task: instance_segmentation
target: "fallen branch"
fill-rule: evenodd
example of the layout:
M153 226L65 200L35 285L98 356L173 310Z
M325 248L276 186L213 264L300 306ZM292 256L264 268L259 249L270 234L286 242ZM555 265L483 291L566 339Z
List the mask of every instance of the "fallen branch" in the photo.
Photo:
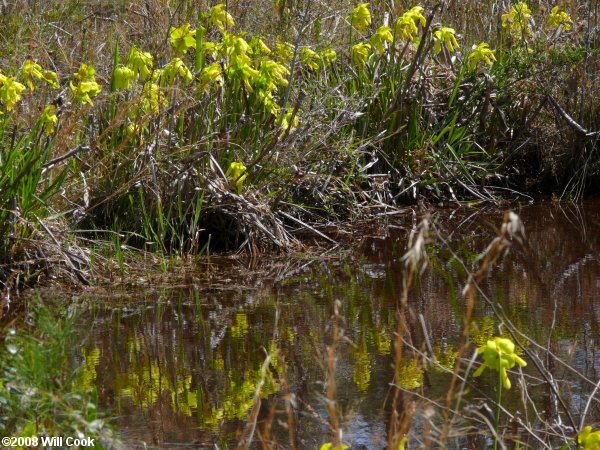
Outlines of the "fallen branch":
M578 135L591 139L600 139L600 131L589 131L584 128L579 124L567 113L549 93L546 93L546 97L557 111L567 123Z

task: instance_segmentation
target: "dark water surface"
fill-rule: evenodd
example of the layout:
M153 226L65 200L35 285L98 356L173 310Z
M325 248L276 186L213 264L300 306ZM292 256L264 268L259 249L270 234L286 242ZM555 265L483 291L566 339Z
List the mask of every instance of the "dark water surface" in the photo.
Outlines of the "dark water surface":
M254 438L256 448L267 421L272 423L270 438L290 449L285 399L293 398L295 407L292 418L297 448L316 449L330 440L326 402L327 345L332 342L334 303L339 300L339 328L344 332L336 347L336 388L345 442L356 448L374 449L385 447L394 359L392 342L396 325L396 310L402 288L403 256L411 220L354 230L352 250L334 250L314 258L291 257L257 261L251 269L243 258L214 260L210 268L200 266L188 283L166 289L151 288L120 292L94 300L93 314L85 321L81 338L87 383L97 387L102 408L115 416L114 425L129 448L224 448L234 448L244 431L259 383L262 402ZM506 311L513 322L527 335L550 349L594 383L599 380L600 256L600 201L578 206L549 204L522 208L519 212L525 226L528 245L501 258L482 286L485 293ZM430 247L428 268L418 280L409 298L414 345L426 351L425 328L436 359L452 369L460 341L465 302L461 292L467 278L458 259L475 268L477 255L485 249L501 224L503 212L464 210L436 212L431 219L448 246L439 242ZM406 351L398 383L412 393L416 408L412 438L417 439L424 422L417 417L440 413L419 396L444 404L451 376L438 368L423 367L420 359ZM556 362L548 367L577 421L593 387ZM481 343L497 333L498 321L482 298L476 300L472 340ZM540 417L552 416L552 402L532 363L523 371ZM495 376L489 371L477 380L469 377L468 402L478 406L483 398L479 388L494 398ZM510 374L514 389L504 395L503 405L514 413L521 408L518 372ZM597 402L592 402L585 424L593 425L600 416ZM467 438L453 440L457 448L486 444ZM536 422L533 412L520 411L532 423ZM473 356L474 344L464 358ZM267 354L273 357L264 365Z

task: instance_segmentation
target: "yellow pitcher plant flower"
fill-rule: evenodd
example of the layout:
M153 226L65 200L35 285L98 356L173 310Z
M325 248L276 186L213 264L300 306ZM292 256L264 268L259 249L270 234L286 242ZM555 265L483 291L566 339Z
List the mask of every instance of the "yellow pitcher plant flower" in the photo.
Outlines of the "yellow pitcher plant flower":
M170 62L163 67L162 74L162 80L163 84L172 85L176 82L176 76L179 75L183 79L185 83L192 82L193 76L190 70L180 58L173 58Z
M245 165L241 162L232 162L227 170L226 175L232 182L235 182L235 187L236 193L241 194L244 180L247 178L247 169Z
M249 41L250 52L253 56L257 57L263 55L267 55L271 53L271 49L268 47L260 36L255 36Z
M42 78L42 67L30 59L27 59L23 65L22 70L23 75L30 90L32 93L35 89L33 82L34 77L38 80Z
M322 61L325 66L330 66L335 62L337 58L337 54L334 50L330 48L326 48L320 52L320 56Z
M251 60L245 55L240 55L231 60L233 61L226 67L226 72L228 79L235 80L242 82L248 91L248 92L252 93L254 90L253 84L258 78L260 74L258 70L254 69L251 65Z
M95 70L93 66L82 63L78 72L73 77L78 80L78 84L74 86L73 82L70 82L70 87L76 101L82 104L88 103L88 104L93 105L92 98L96 97L101 92L102 88L96 81L95 76Z
M526 362L515 353L515 344L509 339L500 337L496 337L491 340L488 340L486 344L478 348L478 354L483 355L483 364L474 372L473 376L477 377L481 375L485 368L498 371L502 380L503 385L507 389L511 389L511 384L506 371L512 368L517 364L522 367L527 366Z
M172 27L170 29L170 42L172 47L178 52L183 53L187 53L188 49L196 47L196 30L192 30L189 23L185 24L178 28Z
M395 33L403 40L414 41L419 25L424 26L426 25L426 19L423 14L424 10L421 6L415 6L399 17L395 23Z
M434 32L434 42L435 40L434 53L439 54L442 50L442 45L444 45L450 53L454 53L456 49L460 48L457 42L455 35L455 29L447 27L442 27L442 28Z
M280 61L284 64L289 64L294 56L294 45L287 42L278 42L275 46L274 54L277 58Z
M224 31L226 25L231 27L235 26L234 20L230 14L226 10L226 4L218 4L210 9L208 21L218 27L222 31Z
M200 82L205 91L208 92L212 84L217 84L221 85L223 83L222 70L220 63L214 63L210 65L203 68L200 74Z
M249 44L243 37L244 33L238 34L233 34L225 32L222 41L218 46L220 52L225 56L231 58L235 58L241 56L246 56L250 48Z
M282 64L267 59L261 62L259 70L259 76L256 82L256 86L263 89L270 90L276 89L279 86L288 87L288 81L286 77L290 74L290 71Z
M7 111L11 111L18 102L20 101L22 92L26 89L24 85L16 81L14 77L8 77L4 75L0 71L0 100L5 103L5 107Z
M321 59L318 54L308 47L304 47L301 51L300 56L300 61L309 68L313 70L318 70L321 65Z
M266 111L274 116L279 116L280 108L274 96L272 91L263 89L257 90L256 96L257 100L263 105Z
M353 63L357 66L363 67L367 63L370 53L371 49L371 45L367 43L359 43L352 46L351 50L351 54Z
M351 23L354 28L363 33L371 23L371 14L368 8L369 3L362 3L357 6L353 11L350 18Z
M140 77L144 81L150 79L153 69L153 59L152 55L148 52L144 52L133 46L128 53L127 62L128 67L134 71L136 80Z
M57 74L53 71L43 70L41 66L30 59L27 59L23 65L22 70L23 75L30 90L32 93L35 89L32 79L42 80L48 84L54 89L59 89L60 87Z
M140 110L144 113L154 116L158 115L160 112L160 108L168 105L168 102L160 87L156 83L148 82L144 85L139 105Z
M371 44L380 54L384 53L385 49L385 43L393 44L393 37L391 28L387 26L380 26L377 31L370 39Z
M134 71L130 68L126 66L122 65L118 65L114 70L113 75L113 79L114 89L129 89L131 86L131 81L134 79L135 75Z
M578 435L577 439L577 443L581 445L584 450L600 450L600 430L592 432L592 426L586 426L582 432Z
M520 38L531 34L531 29L529 25L531 17L531 11L525 2L520 2L511 7L511 8L507 14L503 14L501 18L503 27L508 29L511 35Z
M55 105L49 105L45 107L45 108L40 119L41 124L46 126L45 134L48 136L54 132L55 127L58 123L58 119L55 113Z
M554 6L551 11L550 15L549 15L547 20L549 25L555 28L557 28L562 25L565 30L567 31L571 30L572 19L570 17L566 12L560 10L559 6Z
M491 66L496 60L494 55L494 51L490 49L488 43L483 42L478 45L473 47L473 52L469 55L468 60L468 65L469 69L474 70L476 69L479 62L482 61L487 64Z

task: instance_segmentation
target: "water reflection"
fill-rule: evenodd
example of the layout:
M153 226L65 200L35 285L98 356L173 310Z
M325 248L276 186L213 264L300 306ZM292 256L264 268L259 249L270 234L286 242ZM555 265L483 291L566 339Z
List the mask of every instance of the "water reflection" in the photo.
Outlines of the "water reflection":
M396 328L396 307L402 284L401 275L406 232L399 226L362 229L354 251L321 259L273 263L280 271L237 278L230 273L231 261L218 268L226 273L218 288L190 286L138 294L123 306L109 300L97 301L93 316L85 326L81 383L98 387L100 402L117 416L115 424L130 448L147 446L165 448L218 444L221 449L238 441L245 432L245 423L255 404L257 390L262 398L254 440L271 439L287 446L292 438L297 448L317 448L329 439L326 403L326 345L331 343L334 301L341 300L341 326L344 334L337 347L337 397L343 419L344 439L355 448L385 448L390 389L394 368L393 341ZM549 347L590 380L597 381L600 362L597 351L600 281L600 209L596 203L579 208L548 205L525 208L520 212L527 231L528 246L501 259L482 287L492 300L503 307L517 326L538 342ZM428 339L437 362L450 371L454 366L465 306L461 293L466 273L459 260L473 268L478 255L494 236L503 214L460 212L438 214L434 223L450 244L432 249L429 265L410 297L413 343L424 350ZM450 378L446 371L425 367L413 353L404 353L398 379L402 387L441 402L446 395ZM556 364L550 369L561 386L575 417L582 411L593 386L575 380L567 368ZM479 345L497 333L498 322L483 301L476 303L472 340ZM474 383L481 389L493 389L495 378L487 373ZM506 394L507 407L518 406L518 390ZM540 410L546 408L547 395L541 383L538 389ZM596 403L589 420L599 419ZM292 398L295 405L290 415L285 410ZM528 366L527 376L538 375ZM479 395L474 391L471 397L475 402Z

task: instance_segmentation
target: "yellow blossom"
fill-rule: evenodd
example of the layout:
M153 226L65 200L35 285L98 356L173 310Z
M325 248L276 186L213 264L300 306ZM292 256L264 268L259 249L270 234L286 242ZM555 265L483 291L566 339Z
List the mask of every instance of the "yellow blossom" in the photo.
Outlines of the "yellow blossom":
M178 28L172 27L170 29L170 42L172 47L178 52L183 53L187 53L189 48L195 48L196 44L196 30L192 30L189 23L185 24Z
M476 69L479 62L482 61L491 66L496 59L494 55L494 51L490 49L488 43L483 42L478 45L473 47L473 52L469 55L468 60L468 67L472 70Z
M132 69L135 74L135 78L141 77L142 80L148 80L152 74L153 62L153 58L151 54L147 52L143 52L136 47L132 47L129 52L127 59L127 63L128 67Z
M531 11L525 2L519 2L511 8L507 14L502 15L502 26L508 29L511 34L517 38L521 38L530 34L531 34L531 29L529 25L531 17Z
M250 52L255 56L267 55L271 53L271 49L268 47L260 36L254 36L249 43L250 48Z
M578 435L577 439L577 443L583 447L583 450L600 450L600 430L592 432L592 426L586 426L582 432Z
M226 10L226 4L218 4L210 9L209 16L209 23L216 25L223 32L225 28L225 25L229 26L233 26L235 25L234 21L232 17Z
M168 105L168 103L160 87L156 84L148 81L144 86L139 105L140 110L146 114L154 116L159 115L161 106L164 107Z
M303 47L301 51L300 58L301 62L308 67L313 70L318 70L321 64L321 60L318 54L311 49L307 47Z
M459 48L455 35L455 29L447 27L442 27L442 28L434 32L434 39L435 43L434 52L438 55L442 50L442 44L446 47L449 53L454 53L455 49Z
M54 131L54 129L58 122L58 119L55 113L55 105L49 105L45 107L45 108L40 119L41 124L47 126L45 131L46 135L51 135Z
M79 103L83 104L87 103L91 105L93 104L91 99L97 96L101 92L102 88L96 81L95 76L95 70L93 66L84 64L81 64L79 71L73 76L79 82L76 86L70 81L70 88L75 98Z
M329 66L333 64L336 60L337 59L337 55L335 51L331 48L327 48L322 51L321 50L320 56L324 64L324 65Z
M25 90L25 86L22 84L16 81L14 77L9 77L5 76L0 73L0 100L4 102L7 111L11 111L18 102L20 101L22 92Z
M483 354L483 364L474 372L473 377L479 377L486 367L499 372L504 386L507 390L511 388L511 384L506 371L512 368L517 364L522 367L526 366L526 362L515 353L515 344L509 339L500 337L496 337L491 340L488 340L486 344L478 348L478 354Z
M368 8L368 3L362 3L357 6L352 12L350 20L352 25L360 32L364 32L371 23L371 16L370 12Z
M222 73L222 69L219 63L213 63L212 65L206 66L203 68L200 74L200 81L204 89L208 91L211 84L215 83L222 84L223 80Z
M58 77L56 73L52 71L42 69L42 67L31 59L27 59L23 65L22 70L22 74L26 81L30 91L34 92L33 78L43 81L49 85L54 89L59 89Z
M360 43L352 46L351 50L352 60L355 65L360 66L364 66L368 60L370 53L371 49L371 45L367 43Z
M114 69L113 76L113 85L114 89L129 89L131 86L131 82L135 75L134 71L127 66L119 65Z
M275 49L274 53L281 62L285 64L289 64L293 58L294 52L294 45L287 42L279 43L279 42L275 44Z
M414 41L419 25L425 26L426 20L423 14L423 8L419 6L415 6L398 18L395 24L395 31L400 39Z
M194 78L190 70L180 58L173 58L170 62L163 67L162 74L162 78L163 84L167 84L171 85L175 83L176 77L178 73L185 83L189 82Z
M238 194L241 194L244 180L247 178L247 169L245 165L241 162L232 162L227 170L226 175L231 181L231 182L235 182L235 189Z
M560 10L559 6L553 6L551 13L548 17L548 22L550 26L557 28L562 25L565 30L567 31L571 30L572 19L570 17L566 12Z
M382 26L378 28L376 33L370 38L370 43L380 54L385 52L385 42L392 44L393 40L393 37L391 28L387 26Z

